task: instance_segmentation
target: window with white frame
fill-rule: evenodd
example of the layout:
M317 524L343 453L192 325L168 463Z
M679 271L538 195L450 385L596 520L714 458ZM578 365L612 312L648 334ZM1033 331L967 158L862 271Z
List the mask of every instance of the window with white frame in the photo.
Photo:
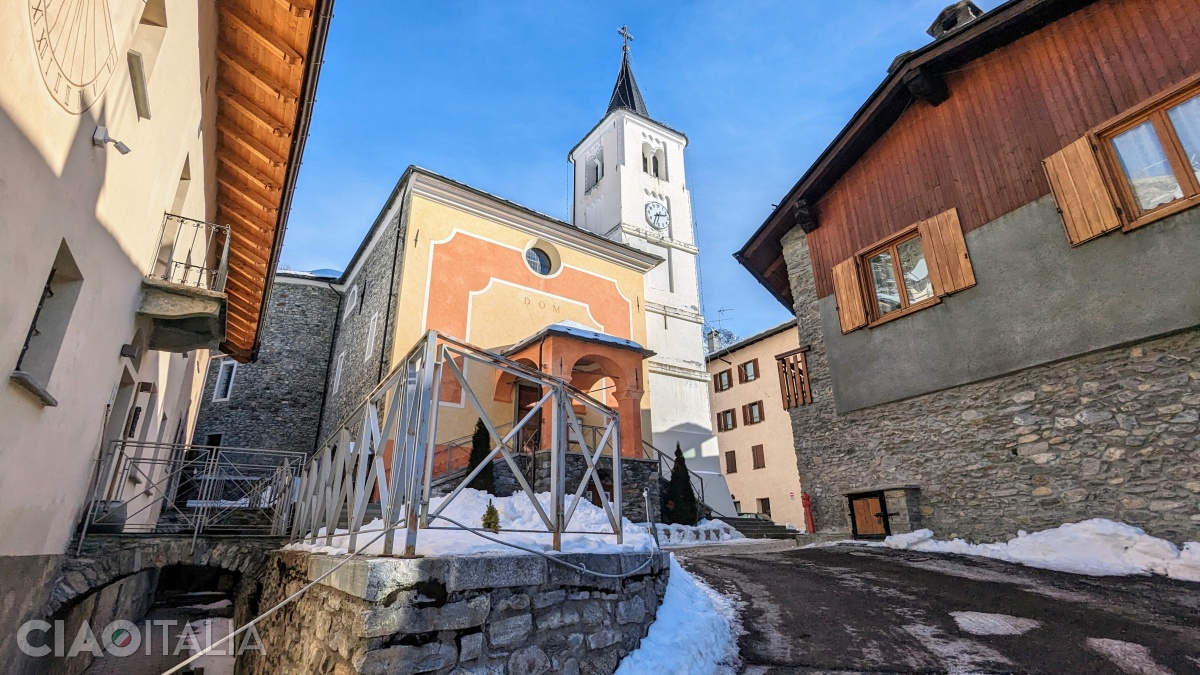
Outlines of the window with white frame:
M213 402L228 401L230 398L238 363L230 359L225 359L219 364L213 398Z
M336 362L333 382L331 389L331 394L336 394L339 390L345 357L345 352L343 351L338 356Z
M345 298L343 314L343 320L344 322L357 307L359 302L359 289L357 285L355 285L348 291Z
M377 311L371 318L368 330L365 349L364 360L365 362L371 358L376 335L376 334L379 315Z

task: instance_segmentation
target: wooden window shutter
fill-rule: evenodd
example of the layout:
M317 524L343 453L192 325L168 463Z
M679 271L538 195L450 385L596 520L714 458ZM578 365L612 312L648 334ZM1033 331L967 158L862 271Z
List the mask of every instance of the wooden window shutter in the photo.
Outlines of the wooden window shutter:
M863 291L856 258L851 258L833 267L833 277L835 296L841 329L842 333L847 333L867 325L866 310Z
M720 380L720 373L712 375L714 390L717 391L721 391Z
M1122 226L1120 218L1103 178L1099 163L1093 150L1090 137L1085 136L1044 160L1043 165L1063 220L1068 238L1072 246L1076 246Z
M934 290L939 297L965 289L975 285L976 281L965 243L964 237L956 209L950 209L918 224L922 245Z
M744 367L744 364L737 366L738 382L741 383L746 383L746 375Z
M743 425L750 425L749 408L749 404L742 405L742 411Z

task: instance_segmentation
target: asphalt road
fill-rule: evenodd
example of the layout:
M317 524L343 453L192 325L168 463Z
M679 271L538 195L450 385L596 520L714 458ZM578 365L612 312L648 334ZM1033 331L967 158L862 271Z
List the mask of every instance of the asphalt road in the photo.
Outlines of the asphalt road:
M741 611L744 634L738 639L743 673L869 672L874 673L1125 673L1143 675L1200 673L1200 585L1155 577L1084 577L975 558L853 546L807 549L725 545L676 550L681 565L733 599Z

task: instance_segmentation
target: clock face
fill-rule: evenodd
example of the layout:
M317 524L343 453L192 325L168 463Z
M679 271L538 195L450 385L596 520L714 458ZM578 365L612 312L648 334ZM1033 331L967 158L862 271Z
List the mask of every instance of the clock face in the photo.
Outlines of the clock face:
M29 5L33 44L42 77L51 95L68 113L79 114L89 109L104 91L117 65L117 54L108 0L27 0Z
M656 229L663 230L669 226L670 222L670 217L668 209L665 205L660 202L654 201L647 201L645 208L645 214L647 223Z

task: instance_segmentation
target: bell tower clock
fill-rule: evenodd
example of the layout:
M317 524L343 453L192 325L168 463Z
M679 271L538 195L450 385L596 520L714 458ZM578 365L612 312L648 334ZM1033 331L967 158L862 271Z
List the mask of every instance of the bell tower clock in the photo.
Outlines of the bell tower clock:
M624 26L618 31L624 41L622 61L605 116L567 155L573 167L572 223L577 227L651 253L664 260L646 275L644 311L648 348L656 353L647 362L653 445L668 455L679 442L692 469L712 473L719 484L705 490L711 506L723 513L734 513L721 473L708 394L708 376L705 364L696 241L692 216L691 197L687 187L684 153L688 140L684 134L652 118L636 82L630 63L630 42L633 38Z

